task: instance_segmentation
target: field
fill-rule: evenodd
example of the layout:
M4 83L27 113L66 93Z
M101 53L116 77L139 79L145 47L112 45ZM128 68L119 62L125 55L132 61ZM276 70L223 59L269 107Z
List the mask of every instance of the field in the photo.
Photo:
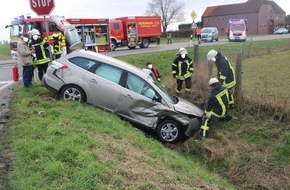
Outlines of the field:
M244 44L244 52L242 82L242 92L237 98L236 108L230 113L237 118L229 122L212 125L210 137L204 141L195 142L195 137L175 145L162 145L150 135L132 127L129 123L121 120L113 115L85 104L61 101L57 99L39 84L29 91L25 91L21 84L16 90L11 109L11 122L8 130L0 140L5 143L1 148L11 163L5 186L11 189L143 189L209 189L278 189L284 190L289 189L290 183L290 152L289 148L290 144L289 103L290 91L289 63L290 53L283 41L275 41L268 43ZM199 65L195 67L195 81L193 85L194 90L191 96L181 95L204 109L209 92L207 86L208 74L208 65L204 60L206 54L210 48L220 49L231 61L235 66L235 59L241 48L240 42L220 47L210 46L200 50L200 59ZM152 61L162 74L161 82L174 93L175 82L172 78L170 70L172 61L175 56L176 51L154 53L126 56L118 58L143 68L147 61ZM189 55L193 55L193 49L188 49ZM248 54L250 48L251 58L246 58Z

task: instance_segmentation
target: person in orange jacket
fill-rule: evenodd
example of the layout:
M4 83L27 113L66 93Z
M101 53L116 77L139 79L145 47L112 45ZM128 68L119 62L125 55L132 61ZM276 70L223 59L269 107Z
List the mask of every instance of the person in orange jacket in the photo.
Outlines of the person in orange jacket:
M197 27L195 31L196 32L196 36L198 40L199 45L201 42L201 31L200 27Z

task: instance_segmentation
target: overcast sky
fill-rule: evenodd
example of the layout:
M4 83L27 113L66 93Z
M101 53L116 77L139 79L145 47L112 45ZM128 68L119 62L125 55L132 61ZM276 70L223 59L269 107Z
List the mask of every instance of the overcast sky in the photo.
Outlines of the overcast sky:
M119 0L54 0L55 4L55 7L51 14L64 16L68 18L112 18L126 16L138 16L145 15L145 10L148 3L153 0L125 0L127 1ZM1 17L0 22L0 41L5 40L9 40L9 29L5 29L5 26L10 23L13 18L20 15L25 15L29 14L33 17L38 17L30 8L30 4L28 3L32 0L9 0L5 2L5 6L3 2L2 3L0 14ZM176 0L183 3L184 1L185 7L184 11L186 15L186 19L185 23L193 22L192 21L190 14L194 9L197 14L195 21L200 21L200 19L207 6L214 6L218 5L240 3L248 1L246 0L180 0ZM290 14L290 0L274 0L279 6L283 8L287 15Z

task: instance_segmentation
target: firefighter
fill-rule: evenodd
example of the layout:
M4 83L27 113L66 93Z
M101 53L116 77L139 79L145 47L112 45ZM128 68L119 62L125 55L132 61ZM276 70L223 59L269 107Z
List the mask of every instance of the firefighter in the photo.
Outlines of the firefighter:
M172 44L172 32L167 32L167 44Z
M207 55L207 59L209 63L214 62L216 65L218 73L217 74L218 79L222 85L229 89L230 95L230 103L229 101L230 107L233 107L234 106L233 87L236 85L235 72L233 67L227 58L227 57L224 56L219 52L215 50L210 50Z
M62 51L62 56L66 55L67 53L66 40L64 34L61 32L56 33L58 34L60 44Z
M54 42L53 46L53 50L55 58L56 59L60 58L62 54L62 49L61 45L59 41L59 37L57 33L54 33L53 36Z
M185 81L185 92L190 92L191 90L191 79L193 75L193 71L194 72L192 59L189 57L186 49L182 47L182 49L181 47L177 53L177 57L174 60L172 64L172 74L173 76L176 80L177 84L176 93L179 94L181 94L183 81Z
M161 82L160 81L160 77L161 77L156 67L153 67L153 64L151 62L147 62L146 65L146 69L152 70L151 71L155 77L157 81Z
M219 121L230 121L232 117L228 115L229 97L229 92L227 88L221 85L218 79L216 78L211 78L208 83L211 88L211 93L209 97L206 109L203 118L202 116L201 127L201 135L204 139L204 137L208 137L209 126L208 125L210 121L216 122Z
M35 55L33 59L33 63L35 67L37 67L38 72L38 76L41 82L43 76L46 71L48 67L48 63L50 62L50 52L49 50L50 46L48 42L44 39L42 38L40 32L36 29L32 29L34 30L31 30L30 34L32 37L30 45L35 51Z

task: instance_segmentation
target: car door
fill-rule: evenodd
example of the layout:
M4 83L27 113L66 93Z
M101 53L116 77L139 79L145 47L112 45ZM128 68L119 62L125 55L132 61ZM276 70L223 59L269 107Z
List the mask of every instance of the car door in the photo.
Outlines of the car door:
M119 84L123 70L119 68L105 63L101 63L95 70L90 73L87 73L85 80L84 80L89 89L89 93L87 93L87 102L98 106L110 111L115 112L116 108L118 107L119 103L121 88L122 88Z
M147 81L136 75L132 73L128 73L122 91L120 99L121 104L119 106L117 111L119 115L120 115L140 124L144 125L148 127L154 127L157 122L158 118L158 114L160 110L161 103L153 100L154 97L158 95L154 89Z

